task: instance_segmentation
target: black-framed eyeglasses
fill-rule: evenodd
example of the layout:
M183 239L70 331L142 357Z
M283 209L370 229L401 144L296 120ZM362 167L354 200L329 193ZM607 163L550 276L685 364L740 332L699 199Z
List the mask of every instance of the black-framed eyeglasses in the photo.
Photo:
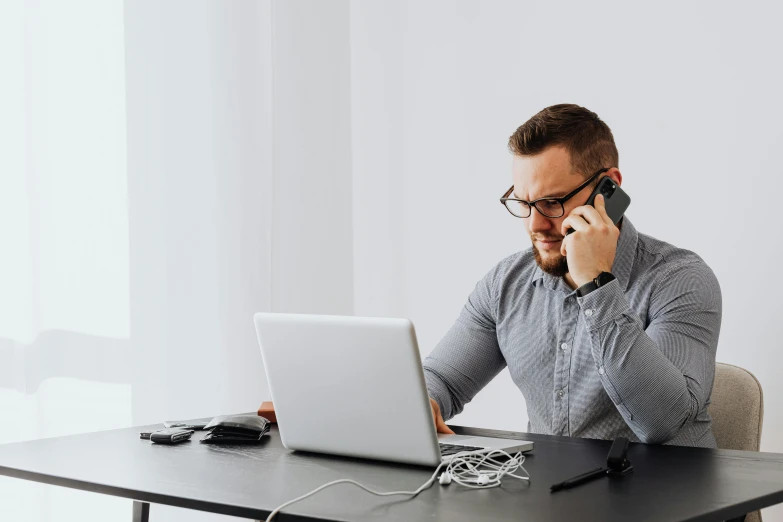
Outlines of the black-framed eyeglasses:
M514 186L507 190L499 200L513 216L520 218L527 218L531 215L533 206L542 215L549 218L558 218L564 216L564 203L570 199L595 180L597 177L611 169L612 167L603 168L592 175L584 182L571 192L564 196L555 198L551 197L542 198L532 201L527 201L515 198L507 197L513 192Z

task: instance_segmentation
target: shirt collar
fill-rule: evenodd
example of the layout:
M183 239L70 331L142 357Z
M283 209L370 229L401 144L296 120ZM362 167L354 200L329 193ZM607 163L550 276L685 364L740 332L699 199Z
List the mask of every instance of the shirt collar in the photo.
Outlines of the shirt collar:
M635 259L638 240L638 232L627 217L623 217L621 227L615 258L612 269L612 273L618 281L622 289L626 290L628 286L633 265ZM561 278L557 278L546 273L536 264L531 280L532 284L542 279L547 288L553 290L562 284L567 288L566 283Z
M545 272L544 272L536 262L532 277L531 282L535 283L539 281L547 288L554 291L559 285L563 284L563 289L570 293L571 290L563 278L559 278Z
M541 269L537 262L536 265L532 275L531 282L534 283L543 278L544 278L545 274Z

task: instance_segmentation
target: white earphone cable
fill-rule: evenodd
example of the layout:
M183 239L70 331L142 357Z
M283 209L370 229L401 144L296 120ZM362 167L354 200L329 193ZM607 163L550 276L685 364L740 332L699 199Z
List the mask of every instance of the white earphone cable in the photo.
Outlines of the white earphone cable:
M284 503L273 510L265 520L271 522L282 509L311 496L331 486L344 483L354 485L376 496L385 496L408 495L414 497L432 485L438 477L441 468L447 466L440 478L440 483L446 485L452 481L468 488L482 489L500 486L502 477L509 476L521 480L530 481L529 474L522 465L526 457L519 452L513 456L501 450L494 450L485 454L480 454L469 452L459 453L453 456L450 461L441 463L427 481L414 491L403 491L379 492L350 479L340 479L324 484L305 494ZM503 456L509 459L502 462L492 457ZM520 468L527 476L515 475Z

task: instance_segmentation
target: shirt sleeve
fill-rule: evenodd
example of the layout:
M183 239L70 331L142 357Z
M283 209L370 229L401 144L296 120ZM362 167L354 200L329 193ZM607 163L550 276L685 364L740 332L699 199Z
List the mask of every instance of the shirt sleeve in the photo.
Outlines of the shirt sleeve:
M578 299L591 342L592 355L603 387L629 426L643 443L663 443L675 437L683 426L706 410L715 372L715 357L721 321L722 305L720 288L717 279L706 264L699 262L675 267L663 274L652 293L648 311L649 324L645 329L639 317L630 307L618 280L614 281Z
M497 303L497 293L494 287L498 266L477 283L455 323L425 360L423 366L428 393L439 405L443 418L447 420L461 412L464 406L507 365L499 347L496 331Z

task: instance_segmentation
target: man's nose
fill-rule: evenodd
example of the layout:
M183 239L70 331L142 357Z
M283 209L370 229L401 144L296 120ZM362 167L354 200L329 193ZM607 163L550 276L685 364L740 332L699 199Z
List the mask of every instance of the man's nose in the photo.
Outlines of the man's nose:
M530 233L542 232L551 230L553 225L551 219L544 216L533 207L530 217L528 219L528 225Z

